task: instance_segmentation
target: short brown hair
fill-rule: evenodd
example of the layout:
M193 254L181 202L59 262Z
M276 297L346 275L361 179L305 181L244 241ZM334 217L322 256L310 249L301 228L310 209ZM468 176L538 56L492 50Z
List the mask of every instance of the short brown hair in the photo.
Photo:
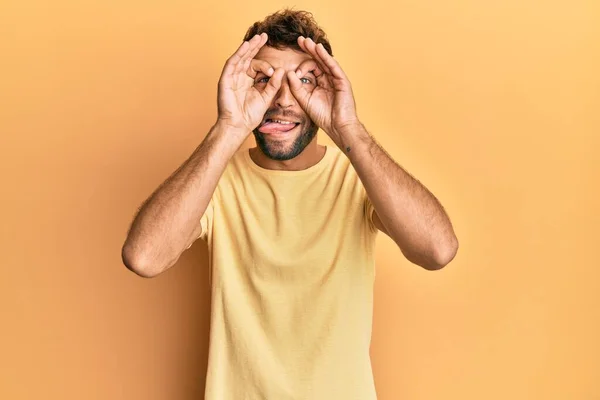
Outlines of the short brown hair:
M255 22L248 30L245 35L244 41L249 40L257 34L265 32L268 36L267 46L281 50L287 47L300 51L302 51L297 42L299 36L310 38L316 43L321 43L331 56L333 56L331 46L324 31L318 26L311 12L288 9L283 9L268 16L262 21Z

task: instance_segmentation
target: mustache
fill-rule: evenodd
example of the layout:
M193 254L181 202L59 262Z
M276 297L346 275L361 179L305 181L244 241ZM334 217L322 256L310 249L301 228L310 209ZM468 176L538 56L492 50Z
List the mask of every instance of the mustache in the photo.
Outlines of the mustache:
M292 111L288 110L276 109L271 109L266 112L264 116L263 121L269 119L275 119L272 117L279 117L296 120L299 121L304 122L304 118L302 116L298 115Z

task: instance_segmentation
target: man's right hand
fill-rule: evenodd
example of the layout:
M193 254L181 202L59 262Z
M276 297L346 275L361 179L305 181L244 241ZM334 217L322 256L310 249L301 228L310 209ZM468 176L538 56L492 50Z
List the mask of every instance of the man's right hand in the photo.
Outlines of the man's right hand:
M243 43L238 49L227 61L223 69L218 86L218 123L240 134L244 140L261 122L274 97L278 91L285 71L281 68L274 70L268 62L254 59L259 50L267 42L267 33L262 33ZM260 72L270 78L268 83L261 91L254 87L256 77Z

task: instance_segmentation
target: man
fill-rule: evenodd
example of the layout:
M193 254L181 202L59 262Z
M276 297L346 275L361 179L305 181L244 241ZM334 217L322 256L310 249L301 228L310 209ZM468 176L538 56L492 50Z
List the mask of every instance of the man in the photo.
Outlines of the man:
M454 258L458 245L450 221L433 195L395 163L373 139L358 118L350 82L334 58L325 34L307 12L284 10L254 24L247 32L244 42L225 64L218 85L218 119L192 156L150 196L135 218L122 251L125 266L143 277L153 277L170 268L198 237L208 241L212 303L209 362L206 385L206 400L253 399L283 400L290 399L376 399L369 353L371 335L375 237L379 230L391 237L408 260L430 270L440 269ZM315 137L319 128L329 135L337 147L319 145ZM251 131L258 146L248 150L239 149Z

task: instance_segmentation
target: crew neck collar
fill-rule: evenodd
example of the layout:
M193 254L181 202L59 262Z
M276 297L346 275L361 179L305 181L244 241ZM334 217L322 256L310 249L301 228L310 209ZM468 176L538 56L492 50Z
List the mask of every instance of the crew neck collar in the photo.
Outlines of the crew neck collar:
M333 155L333 149L329 146L325 144L325 153L323 157L315 164L305 169L301 170L281 170L269 169L262 167L255 163L252 159L250 155L250 149L243 150L244 158L251 168L261 173L270 175L291 176L307 175L324 169L329 162Z

